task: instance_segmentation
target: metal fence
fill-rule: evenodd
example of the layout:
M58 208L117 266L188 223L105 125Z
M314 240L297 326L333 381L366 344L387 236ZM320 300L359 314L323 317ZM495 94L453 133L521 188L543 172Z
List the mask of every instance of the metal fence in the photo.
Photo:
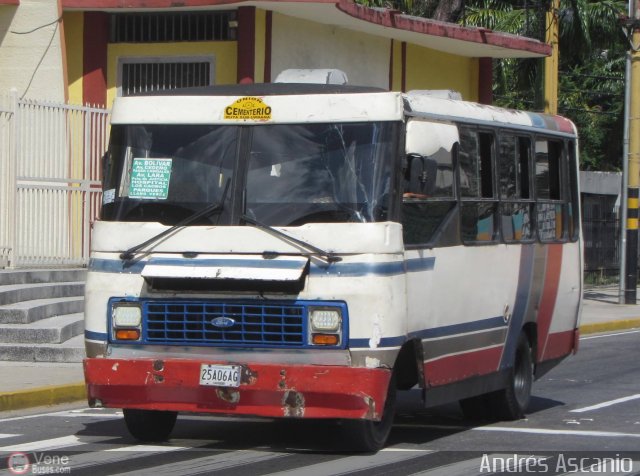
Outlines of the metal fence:
M620 221L616 212L616 195L590 195L584 194L582 203L584 246L585 279L593 283L609 280L614 280L618 278L620 262Z
M18 99L13 92L9 97L0 98L0 267L16 267L84 265L88 262L90 225L98 213L101 193L100 182L100 160L107 144L108 111L103 109Z

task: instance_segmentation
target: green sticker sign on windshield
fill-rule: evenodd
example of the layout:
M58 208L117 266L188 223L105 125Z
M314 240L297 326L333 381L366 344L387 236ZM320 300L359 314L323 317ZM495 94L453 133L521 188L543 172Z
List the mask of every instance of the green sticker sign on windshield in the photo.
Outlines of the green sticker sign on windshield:
M148 199L167 199L172 165L172 159L168 158L134 158L131 175L129 194L129 198Z

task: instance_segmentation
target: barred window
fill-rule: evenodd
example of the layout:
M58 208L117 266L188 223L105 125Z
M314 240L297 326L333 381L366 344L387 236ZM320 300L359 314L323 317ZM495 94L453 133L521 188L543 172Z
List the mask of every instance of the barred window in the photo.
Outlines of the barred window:
M144 12L134 13L118 13L110 15L110 43L184 42L203 41L223 41L236 39L236 11L217 11L215 12L191 12L169 13L164 12L148 13Z
M213 84L214 72L214 65L213 58L192 58L186 57L172 58L120 58L120 65L119 95L126 96L164 91L183 88L206 86Z

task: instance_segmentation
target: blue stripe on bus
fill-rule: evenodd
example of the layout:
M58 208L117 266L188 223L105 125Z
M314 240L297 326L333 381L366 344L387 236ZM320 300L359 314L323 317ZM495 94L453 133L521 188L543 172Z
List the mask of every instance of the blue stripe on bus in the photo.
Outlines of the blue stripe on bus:
M333 263L327 266L312 265L311 269L311 275L327 275L345 277L378 276L386 276L401 275L410 272L428 271L433 269L435 261L434 257L410 259L403 261L375 263L377 262L363 263Z
M456 335L485 330L491 330L502 327L506 325L502 316L498 316L491 318L465 323L456 324L413 332L408 335L412 338L428 339L431 338L448 337Z
M92 258L89 262L88 271L108 273L131 274L140 274L146 263L145 261L129 261L113 260Z
M527 112L527 114L531 120L533 127L546 129L549 128L546 123L544 119L544 117L537 113L529 112Z
M507 326L506 325L502 316L501 316L470 322L411 332L408 337L400 336L382 338L376 348L387 347L395 347L403 345L409 339L427 339L432 338L447 337L485 330L491 330ZM349 348L369 348L370 339L367 338L349 339Z
M146 263L150 265L171 266L181 267L179 266L200 267L233 267L254 268L263 269L267 268L276 269L300 269L304 263L303 261L284 260L252 259L183 259L161 258L152 258Z
M299 262L291 261L250 260L213 259L201 260L170 258L130 262L124 261L93 258L89 264L89 271L109 273L140 274L146 264L185 266L221 266L238 265L244 267L257 268L294 269L299 266ZM311 275L323 276L351 277L374 276L389 276L400 275L410 272L428 271L434 269L435 257L409 259L404 261L378 263L374 262L362 263L332 263L325 266L312 264L310 270ZM283 267L280 263L284 263Z
M90 340L103 341L107 341L108 337L108 333L102 333L93 331L85 330L84 333L85 338Z
M521 249L520 264L516 296L504 349L499 368L504 369L512 366L515 358L515 354L519 337L524 321L532 285L533 281L535 248L534 245L523 245Z
M490 330L504 326L504 321L502 317L497 317L488 319L466 323L459 324L431 329L427 329L410 333L409 338L415 338L424 339L438 337L447 337L482 330ZM375 348L396 347L402 346L406 341L408 337L402 336L382 338ZM353 349L362 348L370 348L370 338L358 338L356 339L349 339L349 343L348 347ZM109 334L85 330L85 338L92 340L103 341L107 340Z

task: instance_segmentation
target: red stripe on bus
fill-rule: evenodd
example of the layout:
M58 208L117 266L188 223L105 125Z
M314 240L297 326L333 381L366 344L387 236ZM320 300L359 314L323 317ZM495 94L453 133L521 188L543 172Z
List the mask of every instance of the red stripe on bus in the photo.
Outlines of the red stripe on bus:
M571 330L562 332L549 334L545 348L543 358L543 360L549 360L563 357L571 353L574 347L575 330Z
M493 373L498 370L503 348L502 346L455 355L443 357L436 360L425 362L424 365L425 379L428 386L435 386L442 385L462 380L471 377Z
M559 116L553 116L553 118L557 125L560 132L563 132L571 134L575 134L575 130L572 122L569 120L563 117Z
M185 359L117 359L91 358L84 360L84 371L89 401L93 403L98 399L104 407L215 413L271 417L338 418L380 420L392 372L387 369L378 369L314 365L247 363L242 364L240 387L225 387L200 385L201 367L203 363L226 365L233 365L227 361L220 362Z
M562 261L563 245L559 244L552 244L547 246L546 273L545 271L544 287L540 301L537 322L538 333L537 360L539 361L543 359L546 344L555 307L559 284Z

